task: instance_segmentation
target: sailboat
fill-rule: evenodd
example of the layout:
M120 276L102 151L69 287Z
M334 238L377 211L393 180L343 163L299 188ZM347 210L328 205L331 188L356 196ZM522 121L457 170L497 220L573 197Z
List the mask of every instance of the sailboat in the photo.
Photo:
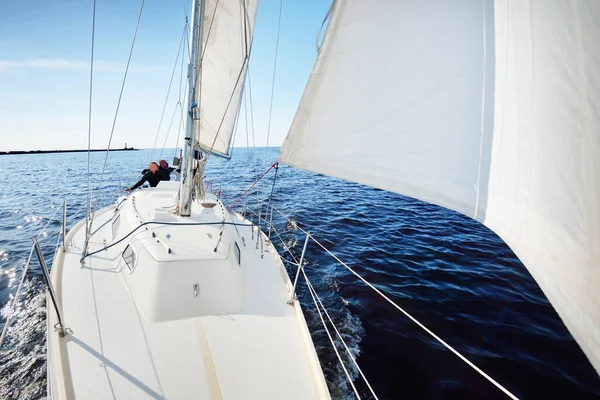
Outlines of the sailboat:
M380 2L334 1L318 57L278 160L284 164L402 194L458 211L488 226L502 238L528 268L596 370L600 373L600 178L600 111L600 83L595 72L600 66L600 9L594 0L531 2L515 0ZM52 276L60 311L50 308L48 342L51 397L329 398L327 387L294 290L274 247L262 232L240 215L227 211L217 196L204 190L201 177L206 159L194 156L198 150L227 157L248 58L236 59L251 41L256 1L223 2L195 1L186 148L181 183L169 182L119 199L116 204L91 214L67 234L67 248L57 256ZM221 37L242 39L230 48L217 45ZM230 89L225 99L209 97L224 85ZM211 24L210 15L229 19L229 23Z
M115 204L92 212L69 231L65 238L65 247L56 254L51 277L53 306L48 309L48 377L50 397L54 399L90 398L153 399L172 398L214 399L225 398L329 398L329 393L306 322L283 264L275 248L260 229L242 216L227 210L217 195L206 190L202 177L208 154L228 157L232 133L247 69L257 7L257 0L230 1L194 0L193 13L185 153L180 181L162 181L155 187L141 190L119 198Z

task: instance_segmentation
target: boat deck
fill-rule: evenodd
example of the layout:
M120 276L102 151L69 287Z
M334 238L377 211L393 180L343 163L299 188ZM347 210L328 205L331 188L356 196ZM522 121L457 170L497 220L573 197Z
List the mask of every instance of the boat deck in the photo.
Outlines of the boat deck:
M66 253L59 252L51 275L63 309L65 325L73 332L61 339L56 332L49 331L49 375L53 398L106 399L268 399L295 399L328 398L329 393L298 301L293 307L286 303L290 296L291 284L275 249L265 239L264 258L256 247L256 229L252 240L250 227L240 227L239 232L245 243L242 252L246 270L246 291L244 308L240 313L233 315L200 317L160 322L147 321L140 312L130 292L116 253L108 251L89 257L82 268L79 261L85 234L85 224L79 223L66 237L71 244ZM97 212L92 231L99 229L90 242L90 252L103 248L111 226L108 222L115 212L113 206ZM234 222L245 222L239 215L233 215ZM51 311L50 323L56 318Z

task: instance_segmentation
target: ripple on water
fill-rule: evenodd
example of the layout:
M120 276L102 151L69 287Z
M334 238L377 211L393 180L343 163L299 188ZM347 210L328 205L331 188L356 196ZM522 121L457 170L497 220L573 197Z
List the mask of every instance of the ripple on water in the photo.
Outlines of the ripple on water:
M481 225L458 214L399 195L280 166L272 203L314 235L323 245L353 267L386 294L522 398L591 399L600 397L600 380L526 269L499 238ZM431 338L310 241L305 258L305 270L340 332L381 399L407 398L462 399L502 399L506 398ZM0 205L0 217L0 314L5 320L8 304L31 246L31 241L65 195L69 195L67 217L69 228L85 216L87 154L52 154L53 169L72 172L58 175L31 160L50 159L40 155L0 158L0 170L15 171L6 175ZM45 397L45 302L38 268L33 268L23 293L7 347L0 355L0 398L35 399ZM222 184L224 202L229 205L253 182L265 157L265 150L235 149L232 161L212 159L207 169L208 178ZM305 284L300 280L298 294L328 383L334 398L349 398L351 393ZM117 176L125 185L137 181L151 151L110 154L108 189L99 194L99 207L111 203L118 191ZM305 235L276 214L272 221L296 258L300 257ZM50 265L60 223L50 224L40 244ZM104 154L92 153L92 171L101 170ZM257 187L264 193L271 193L270 175ZM369 398L367 387L358 379L354 380L363 398ZM277 149L269 150L268 159L276 159ZM55 181L51 188L43 183L50 177ZM255 195L248 206L256 211ZM285 263L290 275L297 271ZM273 242L283 248L276 235ZM98 172L91 177L97 184ZM358 372L351 368L353 378Z

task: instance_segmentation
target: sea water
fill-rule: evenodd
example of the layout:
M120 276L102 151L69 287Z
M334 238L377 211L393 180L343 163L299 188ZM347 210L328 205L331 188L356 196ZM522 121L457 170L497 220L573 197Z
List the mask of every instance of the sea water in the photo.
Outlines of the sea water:
M464 216L407 197L279 165L274 185L275 168L270 171L249 195L239 201L235 208L265 214L265 200L272 196L271 203L374 285L520 398L571 399L599 398L600 379L530 274L501 239L480 224ZM380 399L502 399L506 396L395 309L311 241L304 256L307 275ZM88 154L84 153L0 156L0 308L0 323L4 323L34 237L50 221L39 239L47 261L50 266L60 230L60 210L55 221L48 220L67 197L67 224L69 228L86 216ZM10 333L0 353L0 398L37 399L46 397L46 304L40 268L34 258L22 291ZM235 149L231 161L211 157L205 175L229 206L277 159L278 149ZM92 192L98 208L111 204L124 188L134 184L149 161L161 158L171 161L177 150L109 153L100 192ZM352 398L352 394L305 285L300 278L299 297L333 398ZM305 235L281 216L274 214L272 239L286 260L300 257ZM92 152L90 177L93 188L98 188L106 154ZM358 376L354 381L363 398L370 398L367 387ZM287 262L289 275L296 272Z

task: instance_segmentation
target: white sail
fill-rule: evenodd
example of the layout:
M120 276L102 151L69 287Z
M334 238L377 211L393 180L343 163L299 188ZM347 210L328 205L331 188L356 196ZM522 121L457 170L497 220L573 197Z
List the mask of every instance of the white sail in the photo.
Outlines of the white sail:
M600 27L600 2L593 0L493 0L372 2L350 0L336 1L323 44L288 135L281 149L280 162L293 166L389 190L450 208L475 218L494 230L525 264L597 371L600 367Z
M201 66L202 79L199 80L200 96L195 96L200 105L200 123L195 125L196 143L206 150L219 155L228 156L235 123L238 113L241 96L245 78L253 35L258 0L206 0L205 7L202 37L203 54Z

